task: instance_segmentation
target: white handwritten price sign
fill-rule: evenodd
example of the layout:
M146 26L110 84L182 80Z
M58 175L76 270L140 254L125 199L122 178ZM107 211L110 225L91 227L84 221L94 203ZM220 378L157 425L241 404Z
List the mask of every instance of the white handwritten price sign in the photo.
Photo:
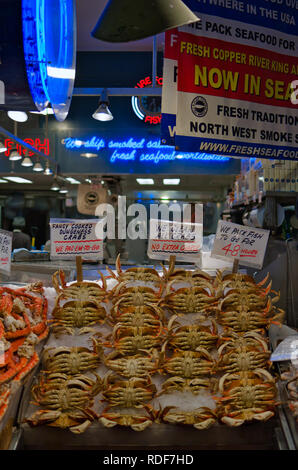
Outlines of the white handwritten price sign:
M175 255L177 261L186 261L190 263L196 263L199 261L203 240L203 224L201 223L180 222L164 220L158 220L150 219L150 237L148 247L148 257L152 259L169 260L171 256Z
M233 260L238 260L240 265L249 266L254 267L258 269L262 268L270 231L266 230L249 227L244 226L221 220L218 223L216 235L211 255L211 257L218 258L229 258Z
M12 232L9 232L4 230L0 230L0 272L7 275L10 275L11 269L11 262L12 242Z
M101 222L96 219L85 220L67 219L50 219L51 239L51 259L55 259L74 260L79 254L83 259L102 260L103 258L103 240L98 238L96 234L96 225Z

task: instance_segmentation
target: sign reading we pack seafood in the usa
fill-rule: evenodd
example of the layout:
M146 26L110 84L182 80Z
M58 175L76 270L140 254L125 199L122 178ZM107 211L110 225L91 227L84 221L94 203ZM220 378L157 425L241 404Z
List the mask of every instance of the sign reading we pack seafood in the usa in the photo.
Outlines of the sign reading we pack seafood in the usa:
M183 152L197 152L235 157L269 158L298 160L298 66L297 61L298 39L298 5L296 0L253 0L249 2L224 0L185 0L186 5L200 18L198 22L178 28L178 35L168 33L174 47L177 64L177 98L171 102L176 105L175 145L177 150ZM169 131L173 129L174 115L169 106L164 106L162 121ZM165 80L163 93L165 105L170 102L166 95L167 80ZM168 57L165 57L165 72L168 66ZM166 141L167 137L165 130L161 137Z
M211 253L211 257L223 259L224 258L228 258L232 260L239 260L239 265L254 267L258 269L262 268L270 232L269 230L260 229L244 226L221 220L218 223L216 235L214 242L213 248Z

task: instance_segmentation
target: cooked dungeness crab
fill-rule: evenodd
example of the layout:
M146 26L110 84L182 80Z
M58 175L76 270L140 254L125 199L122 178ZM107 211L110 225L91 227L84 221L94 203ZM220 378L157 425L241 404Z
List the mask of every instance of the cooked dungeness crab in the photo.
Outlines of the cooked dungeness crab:
M92 301L72 301L74 300L66 302L63 306L56 305L52 312L53 320L53 330L55 334L62 334L66 333L70 334L74 334L76 328L80 329L80 335L88 331L92 331L91 327L97 324L102 324L105 320L106 316L106 312L105 308Z
M117 373L119 375L128 378L136 377L143 378L147 377L153 374L158 370L159 359L157 353L154 353L154 350L150 352L143 352L143 354L138 354L130 356L125 356L116 350L106 356L104 360L106 367Z
M221 354L227 351L238 349L240 350L244 348L252 348L258 351L263 352L269 352L268 345L268 338L262 334L256 331L252 331L237 333L230 329L226 331L220 336L219 340L218 349L218 353Z
M107 319L110 324L114 326L117 323L127 327L145 327L158 328L161 326L163 319L163 313L161 309L144 306L131 306L127 307L122 307L120 311L117 312L117 315L110 317Z
M123 327L120 325L116 325L114 329L112 335L107 336L107 342L103 345L109 348L113 347L119 352L125 355L134 355L145 350L150 350L153 348L160 348L162 341L161 330L152 328L142 327Z
M215 372L215 361L206 349L198 347L196 351L183 351L175 350L171 357L167 358L163 347L161 354L161 372L169 374L173 376L179 376L187 379L199 377L203 375L209 375Z
M107 265L107 269L111 276L119 282L117 283L125 283L139 281L156 284L157 285L161 285L162 280L158 273L155 269L151 268L143 267L137 267L129 268L124 271L122 270L121 265L120 258L120 254L118 254L115 265L117 273L116 275Z
M217 413L206 407L202 407L195 409L191 411L185 411L173 406L168 406L158 413L158 419L162 421L167 423L185 425L192 426L196 429L201 430L209 428L216 423L217 419Z
M208 350L212 349L216 344L218 340L217 327L215 321L211 319L212 328L198 322L198 324L186 325L182 325L177 320L178 316L173 316L168 323L167 344L175 349L188 350L195 351L198 347L202 347Z
M70 300L82 302L92 302L97 304L105 301L107 294L107 287L106 280L102 273L99 270L99 274L102 282L102 286L95 282L83 281L82 274L81 265L77 264L78 268L77 281L68 285L65 280L65 273L61 270L57 271L52 277L53 285L57 293L57 296L55 304L55 308L61 305L62 300Z
M262 330L268 328L273 323L280 325L284 318L285 313L284 310L275 308L272 304L271 299L262 296L260 297L252 293L249 294L236 291L230 291L228 295L220 302L217 312L217 319L218 323L227 328L230 328L237 332L245 332L251 330Z
M261 295L268 295L271 290L272 282L271 280L267 286L265 285L269 279L269 272L266 276L262 281L257 283L253 277L246 274L236 273L232 273L224 275L223 271L219 270L216 275L214 282L214 284L218 292L224 293L225 289L231 289L241 291L243 292L251 289Z
M156 392L156 388L149 377L147 379L143 379L135 377L127 380L120 380L116 375L109 373L104 377L103 384L103 391L102 393L105 400L109 402L108 409L112 407L119 406L125 408L143 408L145 404L152 400Z
M276 400L277 390L275 384L276 380L267 370L261 369L247 372L242 372L234 374L226 374L219 380L219 392L223 395L218 399L218 415L222 422L230 426L239 426L248 421L256 420L261 421L265 421L274 416L274 410L277 404Z
M42 424L62 428L67 428L74 433L83 433L98 416L92 409L94 398L99 392L102 384L100 379L97 375L95 380L83 375L79 375L71 377L65 374L53 373L43 376L38 384L32 387L32 395L35 401L34 403L44 409L39 410L26 420L31 426L37 426Z
M145 404L144 408L147 413L145 414L137 414L135 409L133 413L121 411L117 412L108 411L104 410L99 419L99 420L105 427L110 428L117 426L129 427L135 431L142 431L144 430L153 424L153 418L149 408Z
M163 274L163 278L165 283L171 282L171 286L175 283L181 282L190 284L193 287L197 287L207 289L209 289L210 293L214 294L213 278L208 274L198 269L194 270L187 270L180 268L175 269L176 258L171 256L168 269L162 264Z
M212 295L208 293L206 289L197 287L180 288L176 290L172 289L173 280L167 284L164 298L160 302L160 306L167 308L171 312L177 315L191 313L200 313L204 314L211 313L217 305L218 299Z
M43 356L43 367L46 372L54 372L63 373L69 375L75 375L80 374L88 370L98 368L101 363L100 356L102 352L99 343L92 337L93 345L93 351L85 347L68 347L62 346L45 350Z
M126 283L122 282L113 290L111 296L111 300L113 304L112 311L112 316L117 316L121 312L123 308L130 307L151 307L159 316L160 310L158 307L161 297L162 289L161 287L158 291L150 287L145 286L141 286L127 287Z
M203 391L215 391L217 380L213 381L211 378L198 377L191 379L186 379L182 377L177 376L173 376L168 379L162 383L162 390L155 396L157 397L161 395L171 393L176 391L185 392L190 392L196 395Z

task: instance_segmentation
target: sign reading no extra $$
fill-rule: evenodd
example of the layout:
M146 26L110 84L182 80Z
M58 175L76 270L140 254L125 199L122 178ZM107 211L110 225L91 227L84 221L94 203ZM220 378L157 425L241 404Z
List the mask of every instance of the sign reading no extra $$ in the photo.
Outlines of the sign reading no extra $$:
M200 259L200 253L202 248L203 238L203 224L201 223L180 222L164 220L158 220L150 219L150 237L148 247L148 257L152 259L169 260L171 256L175 255L178 261L186 261L190 263L197 263Z
M0 230L0 273L10 275L11 269L11 262L12 242L12 232L8 232L3 230Z
M98 238L96 234L96 226L100 221L96 219L85 220L65 219L50 219L51 239L51 259L58 259L71 260L76 258L76 256L81 255L84 259L101 260L103 259L103 240Z
M227 258L239 260L239 264L242 265L254 267L258 269L262 268L270 231L248 227L220 220L218 224L212 252L211 256L215 258Z

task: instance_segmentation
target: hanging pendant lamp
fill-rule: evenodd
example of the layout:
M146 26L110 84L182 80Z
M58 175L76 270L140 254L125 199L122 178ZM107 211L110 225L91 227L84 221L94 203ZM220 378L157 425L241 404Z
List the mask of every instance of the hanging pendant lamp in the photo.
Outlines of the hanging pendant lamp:
M199 21L199 18L180 0L110 0L104 10L91 34L94 38L108 42L126 42L133 41L156 35L170 29Z

